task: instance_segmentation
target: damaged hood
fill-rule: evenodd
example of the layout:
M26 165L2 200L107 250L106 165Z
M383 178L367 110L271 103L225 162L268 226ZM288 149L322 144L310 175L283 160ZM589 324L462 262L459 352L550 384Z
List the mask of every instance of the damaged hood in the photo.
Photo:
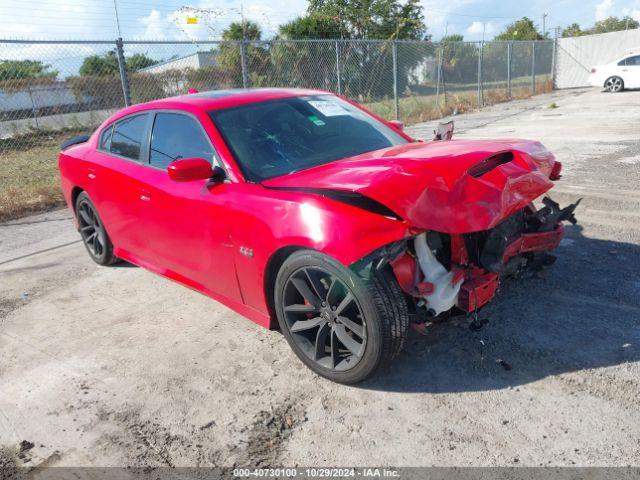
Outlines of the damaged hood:
M514 139L499 140L456 140L406 144L351 157L265 181L262 185L272 188L318 191L339 191L356 192L382 204L415 227L447 233L463 233L490 229L508 216L523 208L554 185L548 178L556 159L539 142Z

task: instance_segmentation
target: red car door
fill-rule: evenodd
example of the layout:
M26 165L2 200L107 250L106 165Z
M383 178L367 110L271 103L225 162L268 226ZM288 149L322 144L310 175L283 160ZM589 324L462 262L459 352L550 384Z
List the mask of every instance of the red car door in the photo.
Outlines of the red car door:
M189 114L170 111L159 111L154 113L149 146L148 164L144 167L146 171L141 181L138 222L146 243L144 251L145 259L152 268L169 277L174 278L199 290L220 294L237 301L241 299L235 271L233 246L231 240L231 220L227 207L228 192L235 186L230 183L211 183L206 180L186 182L177 182L170 179L166 168L172 161L182 158L202 158L217 164L214 148L199 121Z
M116 250L116 255L126 253L140 254L145 247L144 237L141 233L138 225L139 205L138 199L142 185L140 181L147 169L141 163L141 158L147 157L148 143L144 141L148 136L150 114L142 113L128 116L104 128L101 133L97 149L89 153L86 173L89 184L87 190L95 204Z

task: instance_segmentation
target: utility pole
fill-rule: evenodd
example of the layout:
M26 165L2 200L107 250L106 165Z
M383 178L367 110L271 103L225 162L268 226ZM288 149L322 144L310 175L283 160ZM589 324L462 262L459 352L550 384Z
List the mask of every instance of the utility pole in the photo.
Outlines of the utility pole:
M243 5L241 2L241 9L240 7L241 16L242 30L243 40L246 40L246 24L243 7Z
M246 24L243 7L243 5L241 2L240 9L241 18L242 26L242 39L240 45L241 67L243 88L250 88L250 81L248 72L247 51L247 45Z
M542 17L542 21L543 29L542 27L543 33L543 38L546 38L546 19L548 15L547 13L543 13Z
M118 34L118 37L121 38L121 31L120 27L118 11L117 4L117 0L113 0L115 13L117 30Z

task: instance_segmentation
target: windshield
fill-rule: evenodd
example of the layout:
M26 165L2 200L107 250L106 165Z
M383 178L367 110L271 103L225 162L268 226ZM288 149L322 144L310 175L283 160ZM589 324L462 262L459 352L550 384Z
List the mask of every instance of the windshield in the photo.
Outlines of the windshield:
M407 143L406 139L384 124L345 101L332 95L294 97L257 103L209 112L210 116L226 142L247 179L256 182L283 175L340 159L380 149Z

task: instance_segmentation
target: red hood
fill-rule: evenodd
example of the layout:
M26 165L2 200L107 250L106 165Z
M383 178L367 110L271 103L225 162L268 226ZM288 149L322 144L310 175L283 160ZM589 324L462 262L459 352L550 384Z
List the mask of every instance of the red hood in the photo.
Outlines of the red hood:
M511 214L523 208L552 187L553 183L548 178L555 159L539 142L513 139L503 140L457 140L423 143L412 143L372 152L322 165L263 182L264 186L276 188L300 188L354 191L373 199L384 205L416 227L448 233L462 233L490 229ZM468 169L497 153L513 152L513 160L499 165L480 176L469 175Z

